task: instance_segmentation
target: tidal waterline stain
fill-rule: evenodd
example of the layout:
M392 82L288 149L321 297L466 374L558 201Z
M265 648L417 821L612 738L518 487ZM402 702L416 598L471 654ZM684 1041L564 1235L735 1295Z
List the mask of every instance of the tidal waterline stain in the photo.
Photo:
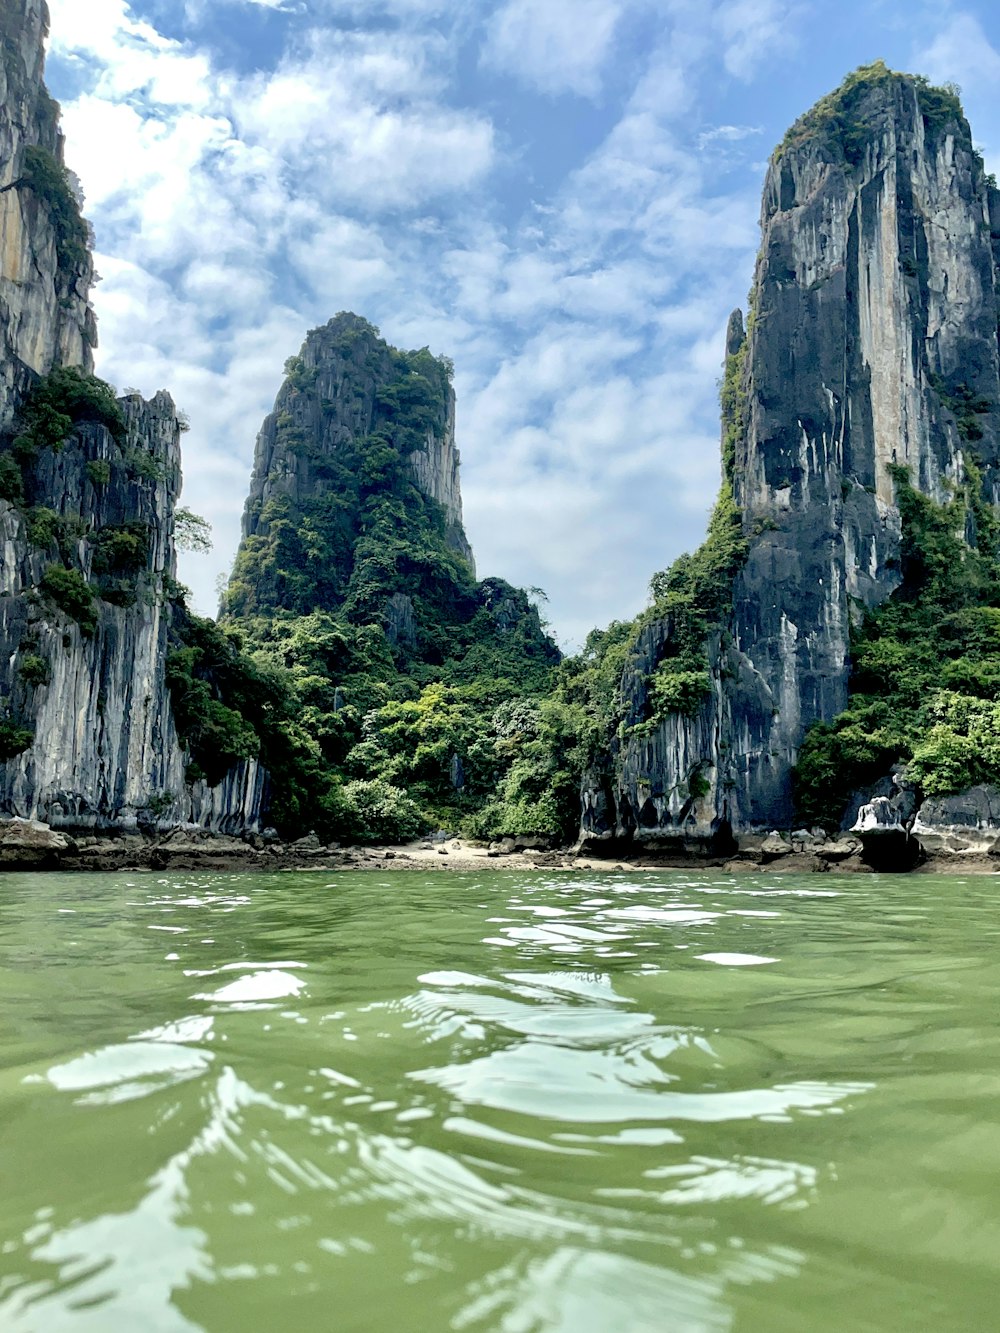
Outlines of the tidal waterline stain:
M0 1327L16 1330L298 1330L610 1333L619 1330L988 1328L1000 1279L1000 1034L1000 915L990 879L515 873L480 874L6 877L0 888Z

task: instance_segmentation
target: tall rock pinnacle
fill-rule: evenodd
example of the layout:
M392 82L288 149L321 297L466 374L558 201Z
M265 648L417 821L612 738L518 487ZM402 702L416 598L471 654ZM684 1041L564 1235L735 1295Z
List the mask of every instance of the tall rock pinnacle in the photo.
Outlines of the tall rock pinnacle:
M887 598L900 583L900 515L894 498L893 467L906 468L915 487L939 501L975 460L987 500L1000 497L1000 372L997 337L1000 197L984 170L956 95L877 64L857 72L794 125L771 159L764 187L760 245L744 344L740 319L730 321L724 393L724 468L750 549L706 646L712 686L696 708L658 712L651 683L677 632L670 615L647 618L623 683L626 715L611 772L585 789L585 829L595 833L709 840L732 829L788 826L793 818L790 775L807 724L836 715L847 703L851 617Z
M228 596L228 609L237 614L269 613L279 608L307 615L317 609L343 611L355 621L383 621L393 637L401 617L409 634L414 600L435 599L429 584L440 581L441 570L429 575L430 546L420 559L394 544L419 533L450 567L444 578L457 585L474 583L474 561L463 526L458 451L455 445L455 402L449 363L426 352L402 353L390 347L366 320L344 312L309 334L302 350L286 364L287 377L258 437L252 480L243 518L243 538ZM380 569L374 570L368 548L379 538L384 549Z

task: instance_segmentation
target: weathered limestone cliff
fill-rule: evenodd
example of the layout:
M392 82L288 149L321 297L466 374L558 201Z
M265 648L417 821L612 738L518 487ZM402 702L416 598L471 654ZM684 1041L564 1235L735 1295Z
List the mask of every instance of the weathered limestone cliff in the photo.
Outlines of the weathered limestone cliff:
M0 249L3 279L0 295L0 423L7 424L27 383L26 369L43 375L55 365L76 365L91 369L97 329L88 297L94 273L84 231L74 235L74 220L58 213L60 201L51 194L49 163L63 164L63 138L58 127L58 107L49 96L42 80L44 59L43 38L49 22L45 0L7 0L0 9Z
M724 843L734 830L789 827L794 819L790 775L807 724L832 718L847 704L851 618L886 599L900 583L900 521L892 469L905 467L915 488L939 501L976 469L987 502L1000 497L1000 382L997 339L1000 196L985 174L955 96L878 66L860 72L796 124L772 158L763 191L762 236L746 334L738 312L730 324L724 409L723 467L750 547L727 608L705 643L711 688L694 709L657 713L651 686L657 667L669 655L676 624L669 613L646 619L623 681L623 720L610 765L584 784L584 832L593 836Z
M440 667L450 658L462 658L475 643L517 642L524 653L543 662L559 658L523 593L496 579L476 583L473 554L463 526L451 363L426 350L404 352L389 346L365 319L343 312L308 335L300 353L286 362L286 378L258 437L241 543L223 608L229 618L261 624L274 615L334 614L347 626L382 630L396 666L405 672L418 665Z
M282 545L280 529L290 518L310 520L317 529L323 526L331 499L346 511L345 483L371 464L373 452L389 443L404 459L414 486L443 510L446 542L474 574L473 555L463 527L459 474L460 458L455 442L455 396L442 363L425 353L421 366L431 377L431 384L393 350L364 318L342 312L326 325L311 331L298 355L287 362L288 375L258 437L251 483L243 520L243 552L249 561L255 551ZM313 571L303 603L294 582L253 559L251 605L257 610L281 607L310 611L317 602L332 606L343 598L350 578L355 531L351 528L351 515L344 512L342 530L324 552L324 569ZM427 402L409 389L415 379L427 388ZM390 609L386 618L391 628L407 611ZM289 560L308 565L309 556L288 551Z
M7 0L0 8L0 255L0 812L78 828L132 828L139 824L193 822L229 832L256 827L266 782L256 763L240 764L217 789L185 784L185 759L174 725L165 672L175 606L174 509L180 486L180 427L171 397L162 392L148 402L133 394L120 400L90 375L96 326L88 298L93 275L88 232L64 168L58 109L41 82L47 13L43 0Z

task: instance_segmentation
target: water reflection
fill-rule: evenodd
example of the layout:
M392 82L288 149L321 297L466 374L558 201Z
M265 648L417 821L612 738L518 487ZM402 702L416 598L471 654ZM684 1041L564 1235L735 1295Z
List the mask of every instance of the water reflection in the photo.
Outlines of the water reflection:
M59 1091L77 1092L88 1091L90 1095L76 1099L81 1104L100 1105L145 1096L202 1074L214 1058L212 1053L165 1042L145 1042L137 1040L122 1045L106 1047L49 1069L46 1078Z

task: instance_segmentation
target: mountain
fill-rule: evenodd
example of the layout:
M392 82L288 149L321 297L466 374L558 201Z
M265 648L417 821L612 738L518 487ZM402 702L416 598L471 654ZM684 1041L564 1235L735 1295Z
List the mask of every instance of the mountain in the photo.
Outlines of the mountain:
M41 81L47 10L43 0L8 0L0 12L3 42L0 64L0 232L4 265L0 279L0 809L72 827L134 827L145 819L192 820L214 828L251 810L260 798L261 776L246 765L225 788L186 787L184 758L172 717L164 673L175 612L174 514L180 485L180 423L169 395L120 397L92 375L96 325L88 297L93 279L89 229L82 217L73 179L65 168L57 108Z
M191 614L175 574L175 542L199 521L178 506L182 420L168 394L119 396L93 374L90 235L64 155L57 108L42 83L45 7L41 0L8 0L1 10L0 200L0 814L32 816L64 828L153 832L184 824L251 837L272 824L286 838L316 830L322 841L403 840L438 825L485 838L515 835L715 853L766 829L851 827L952 838L961 825L1000 832L1000 204L954 92L876 64L858 71L795 124L771 158L763 192L762 239L748 310L730 317L722 385L721 491L704 545L651 579L651 605L639 618L592 632L581 654L563 661L527 594L496 577L478 579L463 522L451 362L428 351L393 349L364 318L343 312L308 335L259 434L239 551L217 623Z
M407 352L389 346L374 327L358 315L343 313L309 334L300 352L287 361L285 381L259 435L241 540L220 621L267 670L284 674L294 706L300 743L319 757L326 795L315 810L303 794L298 816L339 837L401 838L432 823L458 827L483 810L514 758L504 733L516 703L532 727L539 722L533 703L548 695L560 656L526 593L495 577L479 581L463 523L451 364L424 349ZM560 833L571 837L576 825L575 795L557 822ZM284 775L281 788L302 786ZM270 748L263 746L263 759L273 767Z
M583 786L585 834L707 847L728 845L735 831L792 827L805 816L838 826L855 786L887 776L894 761L910 762L934 725L935 680L926 672L913 698L896 686L935 633L930 601L956 596L931 583L934 561L953 564L953 584L977 585L942 611L980 616L995 594L995 504L1000 493L1000 385L997 336L1000 197L975 148L956 94L878 64L859 70L796 123L771 158L763 191L761 243L746 321L738 311L730 321L723 388L723 491L707 545L653 581L654 605L639 621L626 648L613 735ZM872 664L871 643L893 640L900 653L864 679L854 658ZM952 660L967 659L976 629L952 625ZM913 638L886 636L887 616L898 619L905 605ZM942 771L923 775L924 791L941 792L950 785ZM968 766L963 775L984 780L993 772ZM803 742L809 763L792 780ZM869 713L849 717L863 695Z
M300 352L286 363L286 378L258 437L241 543L225 600L226 617L242 623L328 611L349 626L380 626L399 669L447 666L445 674L466 674L494 662L519 679L542 679L559 656L524 595L497 578L476 583L473 554L463 527L459 453L455 443L456 407L451 364L426 350L403 352L389 346L374 327L358 315L343 313L309 334Z
M182 420L168 394L119 396L94 375L91 238L74 179L65 167L58 112L41 79L47 11L42 0L8 0L1 10L0 215L4 265L0 285L0 810L70 828L115 831L197 825L208 831L252 834L269 822L291 836L319 827L327 837L393 836L426 828L431 797L445 815L474 808L495 779L494 755L474 751L497 706L527 692L544 693L559 655L526 595L497 578L477 581L462 518L451 365L426 351L399 353L361 318L343 314L309 335L260 434L241 544L221 626L190 614L175 575L175 537L193 518L178 506ZM433 685L430 729L447 733L410 746L419 777L375 761L379 711L422 699ZM422 795L422 809L389 776Z

